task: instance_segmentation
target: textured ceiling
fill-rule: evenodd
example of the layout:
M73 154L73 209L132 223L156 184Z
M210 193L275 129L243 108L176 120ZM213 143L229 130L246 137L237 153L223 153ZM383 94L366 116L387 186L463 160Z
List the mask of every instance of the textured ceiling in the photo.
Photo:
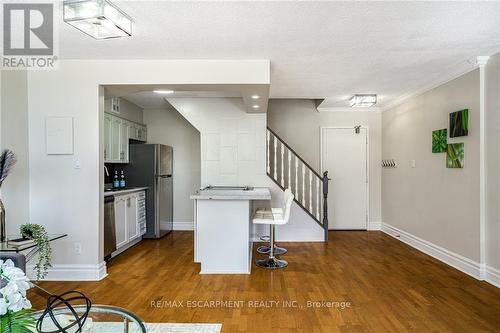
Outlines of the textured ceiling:
M94 40L62 22L60 29L60 52L62 58L110 58L221 59L271 59L271 78L270 97L325 98L342 101L354 93L378 93L381 104L392 102L399 97L419 90L437 81L451 77L472 67L476 56L494 54L500 50L500 2L248 2L219 2L113 1L135 19L133 37L113 40Z

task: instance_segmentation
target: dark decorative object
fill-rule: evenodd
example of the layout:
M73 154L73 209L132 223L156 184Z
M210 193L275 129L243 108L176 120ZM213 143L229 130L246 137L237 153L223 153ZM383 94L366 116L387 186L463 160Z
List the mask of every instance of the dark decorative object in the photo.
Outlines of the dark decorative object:
M0 155L0 189L3 182L7 177L12 170L16 162L17 162L15 154L9 149L3 151ZM6 241L5 208L0 197L0 241L2 242Z
M468 109L463 110L451 113L450 114L450 138L459 137L468 135Z
M76 291L71 291L58 295L52 295L48 297L46 309L39 318L36 325L37 332L42 333L50 333L67 332L70 328L72 332L78 333L83 331L83 327L86 321L92 305L91 301L83 293ZM64 327L61 326L53 312L53 311L60 306L66 306L70 311L74 317L74 321L70 324ZM55 331L42 331L42 325L44 320L47 316L51 319L53 324L59 329ZM76 312L71 303L83 300L86 306L86 311L80 315Z

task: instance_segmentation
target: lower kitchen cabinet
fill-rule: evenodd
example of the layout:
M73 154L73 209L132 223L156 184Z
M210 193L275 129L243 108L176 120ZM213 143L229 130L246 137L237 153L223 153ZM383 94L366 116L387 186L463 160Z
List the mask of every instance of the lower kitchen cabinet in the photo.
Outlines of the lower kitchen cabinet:
M142 236L146 232L145 223L145 191L141 191L115 196L115 220L116 246L117 250L135 241Z

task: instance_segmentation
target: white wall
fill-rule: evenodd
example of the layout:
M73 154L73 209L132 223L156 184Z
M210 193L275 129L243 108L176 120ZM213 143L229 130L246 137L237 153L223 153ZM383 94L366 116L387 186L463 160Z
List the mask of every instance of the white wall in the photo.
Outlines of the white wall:
M490 58L485 68L486 80L486 183L487 195L486 206L487 204L486 225L486 260L487 270L493 271L490 274L495 276L497 286L500 286L500 185L500 53Z
M382 114L382 134L383 158L393 158L399 161L399 167L384 169L382 175L382 202L383 222L398 229L478 263L480 258L479 193L479 71L476 70L416 97L410 99L398 106ZM431 153L432 131L443 128L449 128L449 113L469 108L469 136L450 139L447 142L463 142L465 146L465 167L461 169L446 169L446 153ZM410 167L410 160L416 160L416 168Z
M27 71L15 70L13 71L2 71L1 80L1 108L0 121L1 135L0 144L1 150L9 148L17 155L17 162L11 174L7 179L2 186L2 191L1 195L6 209L6 218L7 234L14 234L19 233L19 225L29 222L29 179L28 175L29 165L28 142L28 112L27 89Z
M320 127L325 126L348 126L363 125L369 127L369 146L370 202L369 222L374 223L379 223L381 219L381 114L374 112L361 112L357 111L341 112L317 112L314 100L298 99L271 99L268 105L268 125L275 132L317 171L320 172ZM333 181L330 186L335 186Z
M200 132L201 140L201 185L245 185L271 187L273 199L273 208L281 205L282 191L266 176L266 114L246 114L242 100L238 98L169 98L168 101ZM288 225L278 228L277 233L277 239L292 241L307 240L312 241L323 240L323 230L310 217L294 204L291 221ZM267 230L255 228L254 236L268 234Z
M146 109L144 112L144 121L148 129L148 143L156 143L169 145L173 147L174 151L173 177L174 209L173 214L174 230L188 222L191 226L194 220L193 204L189 196L201 187L200 150L200 134L176 109Z
M269 61L264 60L97 60L60 60L58 70L48 71L29 71L28 76L28 98L30 177L30 221L45 225L50 233L68 233L68 237L53 243L53 267L49 272L49 278L66 280L101 279L105 274L101 248L102 244L103 206L103 148L101 144L103 132L103 101L98 95L104 93L100 85L123 84L200 84L243 85L248 84L269 85ZM45 119L49 116L69 116L74 118L74 156L46 156L45 151ZM73 252L75 242L82 244L82 254L78 255ZM73 158L80 158L81 169L73 169Z

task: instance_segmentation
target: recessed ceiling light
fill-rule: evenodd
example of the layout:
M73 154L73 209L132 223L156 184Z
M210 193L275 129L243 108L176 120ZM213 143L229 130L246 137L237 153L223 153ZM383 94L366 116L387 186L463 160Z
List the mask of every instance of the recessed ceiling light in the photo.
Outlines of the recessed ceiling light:
M252 108L257 109L259 109L259 105L253 105Z
M350 106L353 107L370 107L376 104L377 102L377 95L375 94L356 94L350 98Z
M252 95L251 98L255 100L257 100L261 97L258 95Z
M172 94L175 92L172 90L155 90L152 92L159 94Z
M106 0L82 0L80 1L66 0L63 5L63 18L65 22L96 39L104 39L122 37L127 37L132 35L132 19L112 3Z

